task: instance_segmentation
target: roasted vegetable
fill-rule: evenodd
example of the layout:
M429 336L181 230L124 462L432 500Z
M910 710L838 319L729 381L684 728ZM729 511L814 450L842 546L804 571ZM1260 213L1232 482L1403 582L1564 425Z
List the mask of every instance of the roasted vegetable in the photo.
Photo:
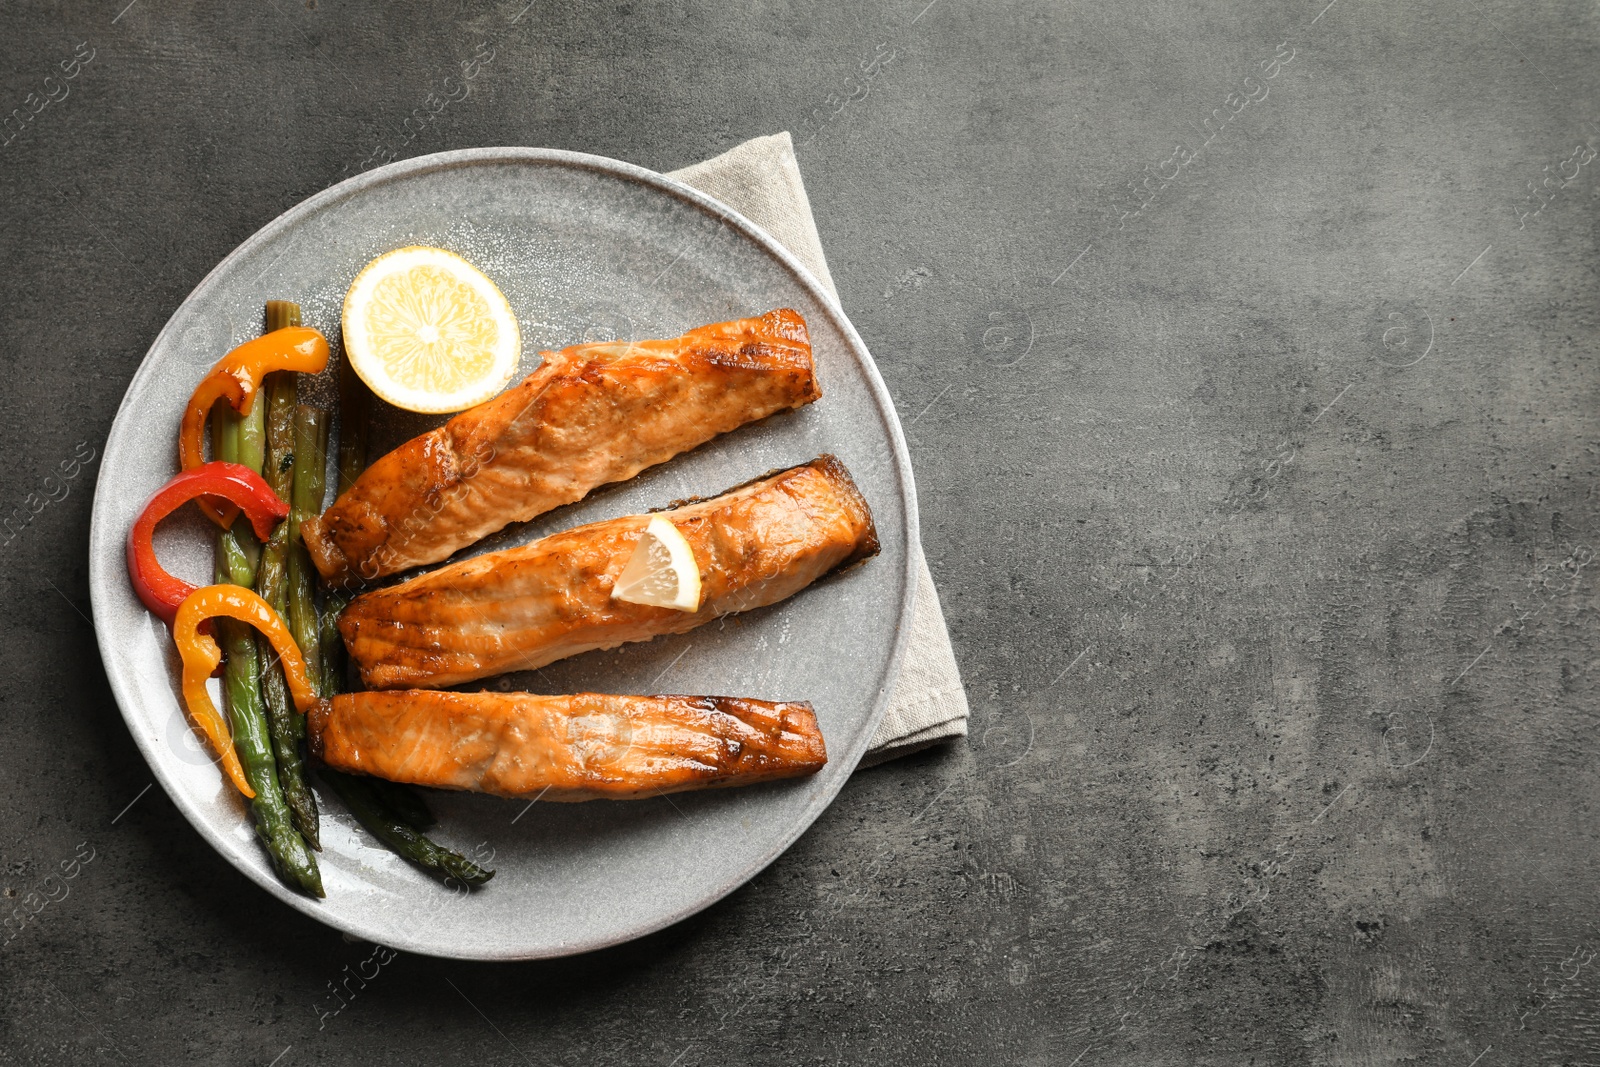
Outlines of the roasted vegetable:
M261 682L273 752L277 761L279 782L295 824L311 848L320 850L320 824L315 795L307 784L300 742L304 736L304 718L292 705L281 665L265 637L256 638L261 667ZM266 395L266 479L286 506L291 499L294 477L294 418L298 393L297 376L292 370L268 374L263 385ZM281 523L263 550L255 589L281 617L287 617L288 583L287 566L291 521ZM268 333L299 326L302 319L298 303L270 300L265 307L265 326Z
M320 825L315 796L307 784L300 742L304 735L304 718L292 704L281 664L267 638L259 635L256 640L261 664L260 678L273 750L277 762L279 782L296 825L312 848L320 850ZM284 522L264 547L257 575L257 592L281 618L285 611L287 584L285 560L289 525Z
M301 539L301 523L320 511L325 492L325 467L328 426L327 414L323 409L302 405L294 413L294 470L288 538L288 620L296 641L305 658L310 675L319 689L323 684L320 627L315 604L315 571Z
M480 886L493 877L494 871L480 867L460 854L434 843L383 801L372 779L325 770L320 773L364 827L393 851L431 874L448 882L453 879L471 886Z
M150 498L128 534L127 563L134 590L146 607L170 625L180 605L196 587L168 573L160 564L154 551L153 536L156 525L185 503L205 496L225 499L241 510L259 537L269 537L275 521L287 516L289 508L254 471L237 463L214 461L177 475Z
M255 583L263 550L253 531L240 522L218 534L217 581L210 598L220 604L230 593L234 600L229 611L214 611L217 640L225 657L223 661L223 689L233 734L233 747L249 789L252 814L258 833L283 877L314 895L323 896L320 874L307 842L295 826L293 816L281 786L261 689L261 661L255 634L237 616L241 610L254 615L248 620L262 628L283 630L281 620L248 588ZM214 452L225 460L237 459L242 465L258 471L265 460L265 405L257 405L241 415L220 402L213 416ZM195 711L190 659L215 666L216 660L199 642L212 643L201 635L191 642L178 623L173 632L185 662L185 696ZM205 602L199 590L184 603ZM253 610L258 606L267 612L266 617Z
M317 695L306 675L306 664L287 627L267 601L242 586L220 583L190 592L173 622L173 640L184 665L184 702L213 742L226 741L226 732L204 683L222 659L222 650L210 635L200 632L200 623L218 616L249 624L265 636L283 665L283 671L296 707L303 715L317 704ZM229 768L229 776L247 798L255 794L250 784ZM218 752L227 767L227 744L218 744ZM218 731L208 728L208 723L219 726Z
M181 422L179 448L181 467L187 471L204 463L203 446L205 420L217 402L226 401L239 415L249 415L254 409L254 401L266 374L275 371L320 372L326 365L328 354L327 340L317 330L301 327L293 327L271 332L237 347L221 359L198 385L191 397ZM231 527L236 511L230 506L219 507L202 502L202 508L223 530ZM260 462L247 465L260 469Z

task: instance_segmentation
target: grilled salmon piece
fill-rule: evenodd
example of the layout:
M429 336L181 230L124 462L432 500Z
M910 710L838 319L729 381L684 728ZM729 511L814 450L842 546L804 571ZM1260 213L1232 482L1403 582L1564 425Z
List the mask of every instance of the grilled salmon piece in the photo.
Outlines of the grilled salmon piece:
M347 693L319 703L307 720L311 750L332 768L418 785L551 801L621 799L795 777L813 773L827 763L825 744L810 704L705 696L537 695L522 693L411 691Z
M610 594L651 516L635 515L577 527L519 547L468 559L352 600L339 619L340 632L367 689L444 687L510 671L533 669L578 653L685 631L721 616L778 602L833 571L875 554L879 547L870 511L843 465L830 455L772 474L712 499L688 503L658 514L674 524L693 550L701 581L701 606L695 613L613 600Z
M443 559L513 522L524 521L582 498L597 486L624 480L749 422L820 399L805 322L798 312L781 308L762 316L699 327L675 339L582 344L542 354L544 362L517 386L401 446L372 465L320 516L303 522L304 541L323 578L336 586L371 580Z

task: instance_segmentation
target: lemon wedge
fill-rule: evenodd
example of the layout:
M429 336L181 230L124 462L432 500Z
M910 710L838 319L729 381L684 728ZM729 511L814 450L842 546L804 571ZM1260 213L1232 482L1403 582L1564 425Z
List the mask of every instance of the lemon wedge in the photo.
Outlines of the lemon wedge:
M369 263L358 275L346 295L342 319L344 347L353 369L378 397L405 410L426 413L456 412L486 401L501 391L517 368L521 342L516 318L500 289L478 269L454 253L439 248L411 246L386 253Z
M681 533L671 522L658 516L651 518L626 566L614 584L612 597L626 602L693 612L698 610L701 597L700 574L692 549Z

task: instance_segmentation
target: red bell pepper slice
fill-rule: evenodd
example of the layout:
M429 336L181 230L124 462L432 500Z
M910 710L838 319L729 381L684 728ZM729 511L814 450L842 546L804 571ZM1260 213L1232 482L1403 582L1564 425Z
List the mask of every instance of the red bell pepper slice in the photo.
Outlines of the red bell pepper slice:
M168 573L157 560L153 543L154 528L165 517L184 504L201 497L218 497L238 507L246 516L262 541L270 537L276 523L288 515L289 507L258 474L241 464L213 461L178 474L151 497L130 530L127 543L127 564L132 584L144 605L171 626L182 603L198 588Z

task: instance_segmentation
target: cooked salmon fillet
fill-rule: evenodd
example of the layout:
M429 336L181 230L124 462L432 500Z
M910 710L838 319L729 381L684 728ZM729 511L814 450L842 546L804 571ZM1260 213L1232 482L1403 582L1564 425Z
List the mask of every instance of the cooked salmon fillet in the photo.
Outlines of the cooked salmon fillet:
M781 308L762 316L699 327L675 339L582 344L542 354L544 362L517 386L405 444L376 462L320 516L303 522L304 541L322 577L334 585L371 580L444 559L503 527L578 500L600 485L624 480L749 422L810 403L820 397L805 322L798 312Z
M332 768L418 785L550 801L629 798L801 776L815 772L827 762L824 741L810 704L724 697L581 694L548 696L519 693L412 691L348 693L320 703L307 720L311 750Z
M468 559L352 600L338 621L341 634L367 689L444 687L510 671L533 669L574 654L686 631L723 615L779 602L834 570L877 553L878 544L870 510L842 464L830 455L772 474L712 499L683 504L659 514L674 524L691 547L701 577L702 603L695 613L611 599L612 586L630 558L651 516L635 515L577 527L519 547Z

